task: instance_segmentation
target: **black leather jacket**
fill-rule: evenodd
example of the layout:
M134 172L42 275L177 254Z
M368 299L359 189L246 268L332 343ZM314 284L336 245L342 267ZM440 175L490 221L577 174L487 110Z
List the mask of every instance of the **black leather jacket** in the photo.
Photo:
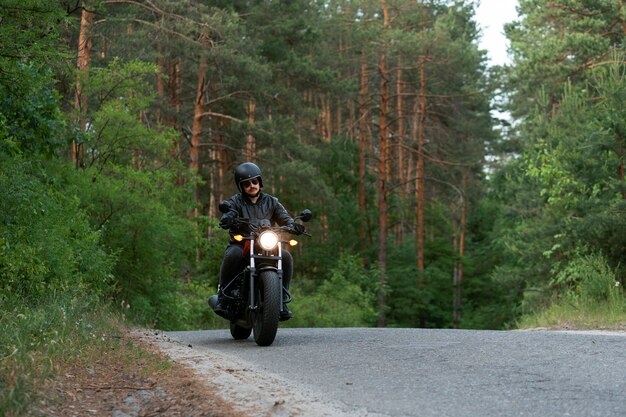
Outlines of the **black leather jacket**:
M256 203L252 203L248 197L242 194L235 194L229 200L231 207L230 212L222 214L221 221L226 217L235 218L245 218L251 221L266 219L280 226L293 226L294 220L289 214L277 198L271 195L261 192ZM231 238L237 232L244 232L247 230L236 230L230 229Z

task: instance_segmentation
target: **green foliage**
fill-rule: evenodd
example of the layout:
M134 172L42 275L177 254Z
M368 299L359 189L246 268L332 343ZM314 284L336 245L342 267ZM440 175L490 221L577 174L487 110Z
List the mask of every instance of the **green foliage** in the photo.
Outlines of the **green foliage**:
M428 251L425 255L426 267L421 277L416 267L414 257L416 246L414 242L405 242L400 248L394 248L390 254L388 274L389 288L387 295L387 302L389 306L388 318L389 326L396 327L450 327L451 320L452 290L452 258L450 252L451 247L445 241L439 240L428 243Z
M618 270L611 268L605 256L582 249L576 251L564 267L557 271L551 283L560 289L549 301L544 308L538 311L532 311L520 317L517 326L522 328L537 327L571 328L580 329L595 329L602 328L622 330L626 321L626 297L623 291L622 284L617 277Z
M205 216L199 216L197 225L198 241L198 250L202 255L202 262L197 267L195 271L196 275L191 278L195 282L199 282L203 285L208 285L213 287L214 292L219 282L219 273L224 252L230 238L228 231L219 227L219 219Z
M196 205L191 190L177 185L180 176L185 174L180 163L176 162L169 153L176 134L171 128L157 130L146 125L136 116L146 111L153 99L150 79L155 73L155 66L138 61L123 61L115 58L107 67L94 68L84 80L84 90L91 98L89 130L85 136L85 169L76 173L72 179L73 190L89 217L92 227L101 233L103 246L118 259L113 268L114 281L112 295L127 316L138 322L169 329L185 327L190 307L182 295L183 279L196 275L192 261L199 242L195 220L185 215Z
M145 112L151 102L153 88L149 80L156 70L155 66L138 61L124 62L116 58L105 68L96 68L89 75L89 79L85 81L84 91L92 98L89 129L85 134L86 158L85 165L102 167L107 164L157 169L168 160L167 153L175 139L175 133L169 129L158 131L141 122L138 117L141 112Z
M509 206L497 224L497 237L502 241L505 257L497 269L497 279L506 281L523 293L520 310L526 314L541 310L550 311L572 301L573 297L586 305L599 304L598 296L605 299L609 281L623 283L624 274L619 265L623 265L626 225L623 215L624 181L622 172L624 164L624 88L623 33L613 25L619 11L617 4L594 2L567 2L521 1L522 20L507 28L515 58L511 80L515 87L513 101L515 113L527 115L520 125L519 134L524 143L522 154L498 174L496 188Z
M64 135L64 122L58 104L59 96L53 87L52 73L48 70L39 70L33 65L23 64L15 64L21 70L20 89L13 89L0 83L0 153L15 155L21 153L33 154L42 153L50 155L55 154L65 142Z
M519 0L520 20L509 24L504 28L510 41L514 64L510 69L510 81L514 89L512 102L514 113L518 115L527 115L536 102L536 94L539 89L544 89L554 105L560 101L563 84L569 81L578 84L585 81L589 74L587 70L592 64L605 61L611 49L624 47L623 30L615 22L621 20L623 11L619 2L571 0Z
M565 288L565 296L580 303L608 303L611 307L624 308L624 298L620 281L617 280L615 272L609 265L604 256L593 253L591 254L577 254L557 273L552 282L553 285L557 285Z
M498 229L504 207L497 202L489 199L483 199L473 206L470 222L467 226L467 235L471 237L466 241L466 255L463 259L464 269L464 280L462 288L462 306L460 327L472 329L499 329L508 327L515 321L519 314L518 307L522 293L519 277L515 277L501 269L507 265L509 253L501 240L495 237L502 231Z
M33 70L37 74L41 69L54 67L60 63L65 47L60 41L59 33L66 18L66 14L62 2L41 0L3 0L0 6L0 66L0 90L4 90L2 96L8 93L16 98L24 95L29 88Z
M184 322L180 323L178 329L187 329L191 330L198 329L205 329L228 328L228 323L224 319L216 315L208 306L207 299L216 293L217 284L209 283L205 281L196 282L192 281L184 285L181 302L186 303L185 312L185 318ZM216 273L212 278L217 279L218 275Z
M557 228L552 234L552 246L544 249L544 255L556 259L578 247L586 246L611 255L610 264L615 266L626 261L623 251L615 248L625 245L624 234L626 224L619 210L623 197L622 191L624 179L619 177L619 168L624 166L623 152L624 140L623 104L626 95L623 65L614 64L596 70L590 83L583 88L566 84L560 109L548 119L539 112L535 115L536 125L532 131L536 139L534 147L527 152L528 172L531 178L536 179L545 202L545 216L552 219ZM616 56L616 62L622 60Z
M111 270L114 259L103 251L100 245L100 233L92 231L86 217L79 207L79 202L70 194L66 194L67 189L54 183L64 179L51 176L46 171L46 164L21 161L4 161L0 166L0 193L3 197L0 202L0 300L15 297L36 300L78 288L101 295L106 293L111 280Z
M111 253L116 254L118 260L114 268L115 282L115 295L117 300L131 306L128 315L141 322L156 324L166 328L181 325L184 321L183 306L178 301L182 277L191 273L188 259L193 259L195 246L195 229L192 220L180 215L187 202L184 190L175 186L173 172L139 171L118 166L110 166L102 175L94 170L85 170L77 191L94 227L101 231L103 243Z
M299 287L294 285L294 295L293 310L296 312L293 319L288 322L288 326L301 327L368 327L374 325L377 315L375 307L377 290L377 273L365 271L357 257L353 255L342 255L337 261L337 265L330 271L329 275L312 294L301 293Z

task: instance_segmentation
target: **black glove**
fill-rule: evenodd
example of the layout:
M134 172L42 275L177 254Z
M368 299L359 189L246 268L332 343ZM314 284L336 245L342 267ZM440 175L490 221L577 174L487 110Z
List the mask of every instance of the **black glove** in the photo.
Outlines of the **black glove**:
M294 223L293 225L293 229L297 235L300 235L304 233L305 232L305 228L304 225L298 223Z
M221 217L220 221L219 226L224 229L229 229L234 226L236 225L236 219L233 215L225 214Z

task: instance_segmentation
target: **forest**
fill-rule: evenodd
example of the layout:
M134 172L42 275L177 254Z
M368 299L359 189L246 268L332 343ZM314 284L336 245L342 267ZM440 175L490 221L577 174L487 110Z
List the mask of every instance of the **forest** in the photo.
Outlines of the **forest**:
M105 305L136 323L161 329L211 329L226 325L207 308L206 299L215 293L227 232L219 228L219 202L237 192L232 169L249 160L262 167L264 191L276 196L293 216L308 207L315 215L295 254L293 318L284 325L296 327L419 327L479 329L513 329L527 316L565 307L577 314L587 311L624 324L626 271L626 67L625 63L626 5L622 0L519 0L517 20L506 25L511 65L489 66L486 52L479 47L481 31L474 18L477 2L461 0L212 0L1 0L0 5L0 328L10 336L22 319L42 319L28 331L44 335L40 344L48 346L60 320L67 332L86 323L66 319ZM0 346L0 359L19 350L10 338Z

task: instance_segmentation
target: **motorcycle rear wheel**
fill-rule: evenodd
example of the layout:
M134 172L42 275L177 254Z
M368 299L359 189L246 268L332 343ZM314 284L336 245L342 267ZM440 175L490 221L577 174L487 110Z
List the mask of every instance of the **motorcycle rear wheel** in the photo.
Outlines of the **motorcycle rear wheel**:
M247 339L250 335L252 331L252 329L243 327L231 322L230 325L230 332L232 337L236 340L243 340Z
M257 286L258 302L259 307L255 315L253 329L255 342L260 346L268 346L272 344L275 338L277 332L280 314L280 306L282 294L278 274L272 270L260 272Z

